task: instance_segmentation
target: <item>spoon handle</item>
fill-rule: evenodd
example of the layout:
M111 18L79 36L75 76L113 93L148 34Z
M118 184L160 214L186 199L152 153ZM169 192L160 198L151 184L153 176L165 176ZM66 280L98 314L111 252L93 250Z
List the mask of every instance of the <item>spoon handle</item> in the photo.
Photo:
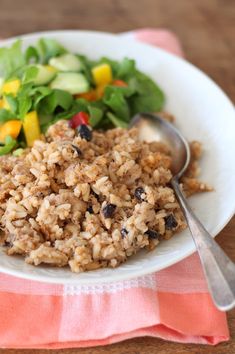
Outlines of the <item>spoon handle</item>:
M210 292L214 302L218 309L225 311L232 309L235 305L235 265L227 256L207 231L198 219L194 214L182 192L177 178L173 178L171 182L183 212L198 252Z

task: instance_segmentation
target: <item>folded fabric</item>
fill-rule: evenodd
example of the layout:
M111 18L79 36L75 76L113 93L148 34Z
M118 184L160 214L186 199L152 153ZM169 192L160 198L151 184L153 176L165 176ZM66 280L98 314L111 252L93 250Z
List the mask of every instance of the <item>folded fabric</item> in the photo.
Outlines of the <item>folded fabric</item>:
M157 29L145 28L122 34L122 36L128 38L144 42L160 48L170 52L171 53L179 56L184 57L184 55L182 47L180 42L177 36L172 32L168 30L164 29Z
M129 280L97 285L57 285L25 280L0 273L0 347L9 348L59 348L95 346L108 344L135 337L144 336L158 337L168 340L186 343L216 344L229 339L229 334L225 314L216 309L209 295L198 256L195 254L168 268L153 274ZM121 35L130 39L143 41L158 46L175 54L182 56L182 49L176 35L166 30L143 29Z

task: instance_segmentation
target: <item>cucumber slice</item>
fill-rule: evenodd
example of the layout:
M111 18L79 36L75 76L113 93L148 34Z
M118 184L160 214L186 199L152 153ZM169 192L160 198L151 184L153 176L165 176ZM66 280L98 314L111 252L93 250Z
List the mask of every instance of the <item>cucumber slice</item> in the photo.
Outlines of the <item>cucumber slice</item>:
M65 73L66 72L62 72L58 73L55 79L51 82L50 87L53 89L58 89L66 91L72 94L76 94L83 93L89 91L89 83L85 76L83 74L79 73L73 73L69 72Z
M70 71L74 72L76 71L80 71L82 66L80 61L75 55L71 54L65 54L60 56L52 58L49 61L49 65L50 65L57 69L57 70L65 72Z
M56 76L57 70L54 68L48 65L44 65L36 64L38 65L34 65L38 68L38 72L36 78L32 81L34 81L35 85L43 85L47 84Z

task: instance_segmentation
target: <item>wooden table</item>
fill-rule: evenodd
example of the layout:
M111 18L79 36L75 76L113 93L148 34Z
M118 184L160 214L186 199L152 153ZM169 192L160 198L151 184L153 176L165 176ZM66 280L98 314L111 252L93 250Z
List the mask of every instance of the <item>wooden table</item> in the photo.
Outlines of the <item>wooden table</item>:
M87 29L103 31L118 32L144 27L163 27L172 29L181 39L187 58L193 63L209 74L227 93L234 102L235 100L235 68L234 64L235 50L235 0L199 0L195 1L183 0L92 0L59 0L55 1L41 0L37 1L29 0L0 0L0 37L6 37L29 32L58 29ZM172 353L181 354L185 353L230 354L235 353L235 311L231 311L228 315L232 339L227 343L221 344L214 348L197 345L186 345L166 342L160 339L144 338L134 339L110 346L85 349L70 349L53 351L54 353L102 354L106 353L115 354L168 354ZM235 261L235 245L233 235L235 231L235 217L217 238L219 243ZM0 353L8 354L45 353L45 350L8 350L2 349Z

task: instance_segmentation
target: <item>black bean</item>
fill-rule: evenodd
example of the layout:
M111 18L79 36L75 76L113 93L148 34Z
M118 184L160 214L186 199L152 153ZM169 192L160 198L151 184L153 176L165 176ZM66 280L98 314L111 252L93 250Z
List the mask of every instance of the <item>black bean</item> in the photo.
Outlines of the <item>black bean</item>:
M127 236L128 232L125 228L122 228L121 230L121 234L122 238L125 238Z
M147 234L150 239L159 239L160 235L157 231L149 229L150 230L148 230L144 233Z
M87 210L90 214L94 214L94 212L92 206L88 206Z
M115 211L116 207L117 206L111 203L109 204L107 204L102 210L102 212L105 218L111 218L113 215Z
M91 141L92 137L92 132L90 128L88 128L88 126L84 124L80 125L76 128L77 133L79 134L81 138L87 140L87 141Z
M142 201L145 199L145 193L143 187L137 187L135 190L134 194L137 200Z
M72 147L76 152L78 156L81 156L82 154L81 150L75 145L73 144L71 144Z
M164 218L165 220L165 226L167 230L171 230L177 227L178 223L175 218L173 214L170 214Z

